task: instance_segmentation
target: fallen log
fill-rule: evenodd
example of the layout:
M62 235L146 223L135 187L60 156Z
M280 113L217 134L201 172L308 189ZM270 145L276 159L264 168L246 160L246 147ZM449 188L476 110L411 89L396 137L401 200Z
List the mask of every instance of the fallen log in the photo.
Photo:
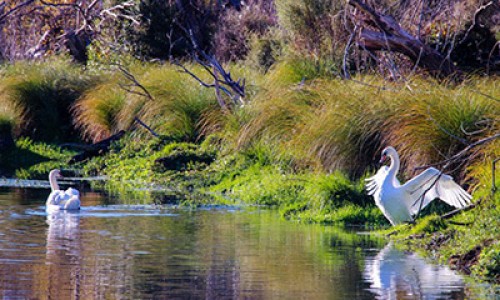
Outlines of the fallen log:
M112 143L121 139L125 135L125 131L123 129L117 133L105 139L90 145L86 146L84 151L72 157L68 163L72 164L86 160L92 158L96 156L100 156L108 152L110 147Z
M362 48L371 51L388 51L401 53L409 58L416 65L426 70L436 77L447 77L457 72L457 70L451 61L436 50L425 44L421 41L404 30L392 16L380 14L368 5L357 0L349 0L348 3L367 15L370 18L365 23L373 28L377 28L381 32L370 29L363 28L358 38L358 45Z

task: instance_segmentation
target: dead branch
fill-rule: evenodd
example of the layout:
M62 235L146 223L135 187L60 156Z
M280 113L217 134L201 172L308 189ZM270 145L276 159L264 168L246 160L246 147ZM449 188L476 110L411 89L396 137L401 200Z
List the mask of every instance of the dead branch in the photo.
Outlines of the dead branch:
M348 3L368 16L369 20L365 21L367 26L375 27L378 31L371 29L363 28L358 38L358 43L360 47L373 51L388 51L401 53L408 57L417 65L428 71L436 77L453 75L457 71L454 66L450 61L436 50L425 44L405 31L396 21L392 16L380 14L372 8L358 0L348 0Z
M476 147L490 142L498 138L500 138L500 133L497 133L493 135L482 139L470 144L463 149L461 151L449 158L436 163L430 164L424 166L420 166L413 169L416 170L420 170L425 169L429 167L434 166L444 165L442 169L445 169L454 162L459 160L466 156L469 151Z
M147 125L141 120L137 117L135 117L134 120L136 122L147 130L155 137L160 138L161 136L157 133L150 127Z
M494 4L492 3L495 1L489 1L489 2L481 6L475 11L472 23L467 30L465 34L462 39L457 43L460 44L461 44L465 42L469 36L470 32L477 26L481 26L477 24L479 24L479 15L484 11L490 6Z
M1 23L9 16L13 14L18 10L33 3L36 0L28 0L8 10L4 13L0 15L0 23Z
M492 194L496 193L497 188L496 187L496 164L499 160L500 162L500 157L495 159L494 159L492 163L492 186L491 190Z
M149 100L154 100L154 98L144 86L137 80L133 74L120 64L111 64L117 67L125 78L133 84L129 85L124 85L120 84L119 86L126 91L130 93L135 94L146 97ZM138 88L143 92L138 92L132 89L135 87Z
M468 206L462 208L456 209L441 216L440 217L441 220L449 219L462 212L464 212L472 209L480 205L483 199L484 198L480 198L478 201Z
M132 82L132 85L127 85L119 84L120 87L129 93L138 95L146 98L151 101L154 101L154 97L151 94L136 78L133 74L120 64L113 64L121 71L123 76L128 80ZM162 137L135 115L134 121L143 127L151 133L155 137L159 138ZM139 88L143 92L137 92L133 87ZM128 88L131 86L132 88Z
M86 150L72 157L68 163L71 164L77 163L97 156L100 156L108 152L112 143L121 139L125 135L125 131L122 130L117 133L113 135L108 138L88 146Z
M125 19L130 21L134 24L136 25L140 25L140 21L137 19L141 16L139 15L133 16L121 13L119 12L124 10L127 8L135 6L135 4L133 0L129 0L131 1L124 2L103 10L99 13L99 16L104 19L108 17L110 17L114 19L121 19L119 18ZM89 4L89 9L91 9L93 5L95 5L96 4L98 0L95 0L90 6Z
M209 75L213 78L214 82L209 84L205 82L179 62L175 60L173 63L178 66L181 67L182 71L188 74L204 87L210 88L214 88L217 100L222 109L230 109L231 106L238 106L244 104L245 92L245 80L240 78L236 81L232 79L230 72L225 69L213 55L209 55L199 48L197 40L189 23L187 28L180 24L177 25L182 29L193 46L194 52L192 56L193 60L203 67ZM229 97L231 102L228 104L222 96L220 92L221 90ZM184 8L181 2L176 2L181 12Z

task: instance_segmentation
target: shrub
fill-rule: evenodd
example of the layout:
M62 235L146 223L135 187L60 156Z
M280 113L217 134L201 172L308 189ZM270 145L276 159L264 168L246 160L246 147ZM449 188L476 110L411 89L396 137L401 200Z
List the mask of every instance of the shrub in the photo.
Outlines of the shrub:
M276 5L280 24L285 30L292 42L292 49L297 52L299 56L318 62L332 62L333 65L339 66L341 56L348 38L348 34L342 24L342 11L345 5L342 1L322 0L303 0L299 1L281 0L276 0Z
M269 1L257 0L252 0L242 6L240 10L234 9L226 9L223 13L218 23L218 29L215 34L214 39L214 52L217 58L222 61L235 61L244 59L249 51L250 47L250 40L254 37L259 38L276 25L276 19L273 2Z

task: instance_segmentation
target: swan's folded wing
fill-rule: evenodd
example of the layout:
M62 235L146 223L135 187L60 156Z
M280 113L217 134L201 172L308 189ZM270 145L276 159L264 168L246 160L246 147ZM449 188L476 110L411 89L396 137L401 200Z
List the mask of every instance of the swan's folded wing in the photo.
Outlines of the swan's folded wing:
M407 200L409 201L408 206L412 214L417 213L419 209L427 206L430 202L436 198L439 198L450 205L458 208L462 208L469 204L472 197L456 183L453 180L451 176L442 173L438 170L432 167L427 169L404 184L403 188L408 195ZM425 194L424 199L421 198Z
M365 179L366 183L365 186L369 195L374 195L378 193L379 192L383 182L387 175L390 168L386 166L382 166L377 172L374 176Z
M63 198L64 194L63 192L59 190L55 190L50 193L47 199L46 203L47 207L49 205L58 205L64 197Z

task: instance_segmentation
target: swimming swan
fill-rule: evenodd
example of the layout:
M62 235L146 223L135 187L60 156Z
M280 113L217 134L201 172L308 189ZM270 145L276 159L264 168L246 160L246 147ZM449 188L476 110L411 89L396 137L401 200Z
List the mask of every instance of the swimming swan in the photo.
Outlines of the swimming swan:
M54 169L49 174L49 180L51 188L51 192L46 202L46 211L65 210L76 210L80 209L80 195L78 190L71 188L69 188L65 191L60 190L57 182L57 178L61 178L60 170Z
M434 198L439 198L450 205L458 208L462 208L470 204L471 196L456 183L453 180L451 176L444 174L432 166L402 185L400 183L396 177L400 166L400 160L397 151L392 147L387 147L382 152L381 163L390 157L391 161L390 166L382 166L374 176L366 179L366 187L369 195L373 196L377 205L392 225L413 221L413 216L421 209L428 205ZM422 196L425 192L425 196L422 203Z

